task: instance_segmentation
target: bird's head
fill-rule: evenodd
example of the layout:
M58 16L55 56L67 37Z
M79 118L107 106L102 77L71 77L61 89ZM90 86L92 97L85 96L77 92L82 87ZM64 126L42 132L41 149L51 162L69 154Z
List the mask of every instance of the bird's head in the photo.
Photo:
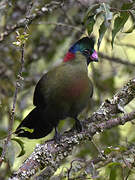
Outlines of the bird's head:
M69 50L67 54L64 59L64 63L65 62L69 61L75 57L76 52L80 52L86 57L87 61L87 66L90 62L95 61L93 62L98 62L98 57L97 53L94 49L95 40L94 37L83 37L83 38L76 42Z

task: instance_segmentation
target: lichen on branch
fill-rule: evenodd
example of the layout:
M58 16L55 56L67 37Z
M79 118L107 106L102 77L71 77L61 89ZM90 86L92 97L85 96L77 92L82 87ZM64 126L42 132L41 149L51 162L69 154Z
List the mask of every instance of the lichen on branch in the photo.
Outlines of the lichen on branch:
M71 131L73 130L64 133L61 139L60 144L55 143L53 140L48 141L43 144L39 145L37 145L34 151L26 160L21 166L16 173L15 173L13 178L9 178L12 179L12 180L16 178L21 179L28 179L33 176L40 170L44 168L44 172L47 174L44 173L44 178L48 179L48 178L52 176L60 165L63 159L64 159L71 154L74 147L75 147L83 141L87 140L91 140L94 135L98 132L99 133L116 126L125 124L125 123L134 119L135 117L135 111L125 114L122 116L115 118L112 117L115 115L121 113L121 109L119 109L119 106L122 106L122 108L135 98L135 77L131 80L109 100L106 100L99 108L89 119L83 121L83 125L84 127L82 132L78 133L75 131ZM97 121L99 121L98 123L97 125Z

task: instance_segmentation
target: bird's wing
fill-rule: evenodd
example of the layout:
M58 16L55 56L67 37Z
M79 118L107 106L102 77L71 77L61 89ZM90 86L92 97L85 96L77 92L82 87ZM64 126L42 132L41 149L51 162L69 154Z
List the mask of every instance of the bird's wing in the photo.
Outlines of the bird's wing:
M41 78L38 82L35 88L33 99L33 104L38 107L40 106L41 107L45 108L47 106L48 102L48 98L52 96L52 93L56 92L55 91L55 86L58 86L57 82L54 81L55 77L56 79L57 73L58 75L60 70L61 72L61 67L65 66L65 64L61 64L60 66L57 66L53 68L53 69L49 71L41 77ZM63 74L62 72L61 74Z
M43 91L43 86L45 89L46 85L47 73L45 74L44 75L38 82L35 88L33 99L33 104L36 106L41 106L46 107L46 103L47 104L44 96L43 93L44 89ZM41 84L44 83L44 86Z

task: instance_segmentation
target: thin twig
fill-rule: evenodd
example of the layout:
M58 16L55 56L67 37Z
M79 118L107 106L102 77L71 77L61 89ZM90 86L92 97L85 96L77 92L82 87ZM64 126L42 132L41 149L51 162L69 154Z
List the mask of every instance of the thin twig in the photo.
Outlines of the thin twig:
M93 145L94 145L97 150L99 154L102 158L102 159L105 158L104 155L101 150L98 146L94 141L94 139L91 140L91 141Z
M132 166L131 162L129 165L129 162L127 160L126 161L122 155L122 157L123 161L126 166L128 169L127 175L124 179L124 180L128 180L128 178L130 175L132 171L133 166Z
M34 13L28 16L28 14L25 18L21 19L15 24L7 27L7 30L1 33L0 36L0 43L4 41L6 37L10 35L11 33L16 31L16 30L20 28L24 28L28 25L29 25L35 20L39 18L43 17L43 16L48 14L54 10L60 7L62 7L63 3L64 2L55 2L54 1L50 2L49 4L47 4L39 9Z
M131 170L130 168L128 171L128 173L124 180L128 180L129 177L132 171Z
M118 46L127 46L127 47L135 49L135 45L126 43L122 43L116 42L114 43Z
M70 168L68 169L67 178L69 180L70 180L70 173L73 167L73 163L76 162L78 162L79 161L84 163L86 161L82 159L75 159L71 161L73 162L70 163Z
M58 22L39 22L38 24L47 24L47 25L63 26L64 27L70 28L82 33L82 34L84 34L84 31L81 30L82 29L74 25L66 24L65 23L58 23ZM36 23L37 24L37 23Z
M135 67L135 64L133 63L128 62L130 61L123 60L119 58L113 57L111 57L100 52L98 53L99 57L106 59L110 61L114 61L113 62L121 64L130 66Z
M122 9L112 8L109 9L113 12L117 12L115 11L120 12L128 12L128 14L131 9L124 9L126 10Z
M22 44L21 49L21 65L20 70L18 74L16 82L15 91L13 98L13 104L10 116L9 126L8 131L8 135L6 140L5 141L1 157L0 162L0 167L1 165L4 160L6 152L8 145L9 141L10 143L12 133L12 129L14 122L15 110L17 98L18 91L20 87L20 80L22 79L22 75L24 64L24 44Z
M8 133L7 137L5 141L1 157L0 158L0 165L1 167L3 160L4 162L5 157L9 142L10 142L12 133L13 123L14 125L15 111L17 98L19 87L20 89L20 81L23 80L22 75L23 70L24 66L24 48L25 44L23 43L21 46L21 57L20 61L21 65L20 69L18 73L16 82L14 95L13 98L13 105L11 110L9 122ZM30 9L31 9L33 4L30 1L30 5L29 3L26 15L27 17L30 13ZM27 25L27 21L24 29L24 33L26 33Z

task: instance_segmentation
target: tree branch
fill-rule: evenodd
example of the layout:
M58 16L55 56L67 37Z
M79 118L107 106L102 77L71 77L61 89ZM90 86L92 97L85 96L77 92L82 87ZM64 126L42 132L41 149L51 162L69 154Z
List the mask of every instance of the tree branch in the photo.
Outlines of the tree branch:
M113 62L121 64L130 66L135 67L135 64L130 62L126 60L123 60L119 58L113 57L109 57L109 56L102 53L98 53L99 57L106 59L110 61L114 61Z
M14 96L13 97L13 103L10 115L9 125L8 130L8 134L4 144L2 154L0 158L0 166L1 166L3 161L4 161L6 154L6 150L7 152L8 145L11 139L13 124L14 124L15 112L17 97L20 86L20 81L23 80L22 73L23 73L24 63L24 52L25 42L23 42L20 47L21 55L20 61L21 65L19 66L21 66L19 71L17 77L15 88ZM27 17L29 15L33 4L30 2L28 5L28 7L26 13ZM24 28L24 34L26 34L27 25L27 21Z
M60 2L53 1L51 2L48 4L47 4L43 7L37 10L36 11L36 12L31 15L26 15L26 17L22 19L21 19L15 24L11 26L8 26L4 32L0 34L0 43L4 41L6 37L10 35L11 33L16 31L16 30L20 28L24 28L28 25L29 25L34 21L39 18L43 17L43 16L48 14L54 10L62 6L63 6L63 2L59 1Z
M124 85L122 89L115 94L112 98L113 99L108 99L103 102L97 111L93 113L93 114L89 119L88 118L89 122L94 122L99 121L108 120L114 116L115 115L121 112L124 112L124 107L131 101L132 101L135 96L135 78L134 78L128 82L128 83Z
M0 166L1 166L3 161L4 161L6 153L6 151L8 147L8 143L10 142L12 133L12 129L14 122L15 111L17 98L18 91L20 87L20 80L22 80L22 75L24 64L24 44L22 44L21 49L21 66L18 74L17 77L15 88L14 96L13 99L13 103L11 111L9 123L8 134L7 139L5 141L1 157L0 158Z
M128 121L134 120L135 116L135 111L132 112L124 115L123 117L119 117L114 119L112 119L113 115L116 114L115 115L122 111L124 106L128 104L135 96L135 78L131 80L119 91L119 92L115 94L111 100L106 100L94 114L88 119L82 122L84 128L82 132L78 133L74 131L71 130L63 134L60 144L56 144L53 140L48 141L41 145L37 145L34 151L22 165L19 169L14 175L12 179L16 178L21 179L28 179L34 175L35 175L38 170L45 168L44 172L47 172L43 174L45 179L49 179L54 173L60 165L61 161L66 157L71 154L72 151L75 146L79 144L83 141L85 140L89 140L93 137L96 132L100 132L118 125L124 124ZM97 125L96 121L100 121Z
M86 179L86 176L87 178L89 174L91 177L91 179L97 179L98 177L101 178L101 177L98 170L99 169L106 166L107 165L114 162L118 163L123 169L127 168L128 172L126 176L125 180L127 180L129 176L132 171L132 168L134 168L134 164L135 160L134 159L135 146L134 144L130 144L125 147L126 146L122 146L123 149L122 149L118 147L109 147L101 150L103 151L104 156L102 156L99 154L96 158L88 160L82 159L76 159L72 160L70 164L70 168L66 171L62 172L58 175L54 175L53 178L58 177L56 176L60 177L60 179L67 177L68 180L70 180L79 179L77 176L79 176L78 175L82 177L81 179ZM42 178L43 180L44 176L43 171L40 175L35 178L34 180L39 180ZM133 159L132 163L129 159L129 155L130 157L132 153L133 157ZM79 164L79 166L75 164L73 165L74 161L75 162ZM107 148L109 150L110 148L110 151L107 152Z

